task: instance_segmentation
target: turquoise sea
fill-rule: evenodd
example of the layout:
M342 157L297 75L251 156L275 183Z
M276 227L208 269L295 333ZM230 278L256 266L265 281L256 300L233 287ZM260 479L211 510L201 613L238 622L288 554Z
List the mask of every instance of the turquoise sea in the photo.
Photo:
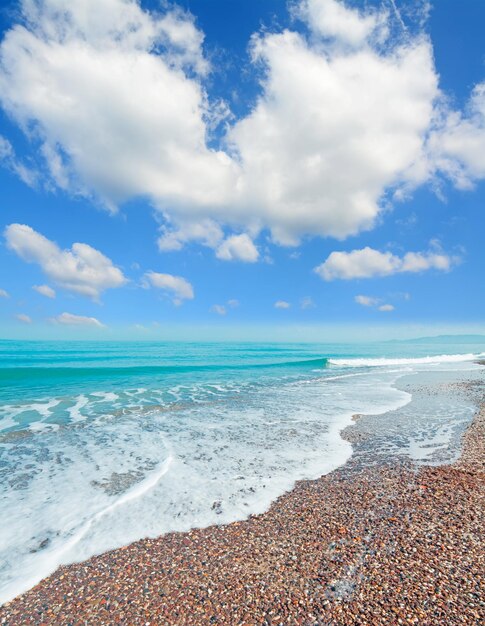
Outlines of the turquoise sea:
M264 510L299 479L317 477L344 464L352 453L352 446L339 435L356 412L383 416L380 423L400 431L389 451L422 462L441 462L455 456L459 437L476 408L466 396L448 393L454 383L477 376L476 357L485 355L485 341L441 339L406 342L383 342L379 344L322 344L82 342L0 341L0 603L28 589L63 563L74 562L147 536L241 519ZM433 399L423 398L402 381L414 381L414 386L447 383Z

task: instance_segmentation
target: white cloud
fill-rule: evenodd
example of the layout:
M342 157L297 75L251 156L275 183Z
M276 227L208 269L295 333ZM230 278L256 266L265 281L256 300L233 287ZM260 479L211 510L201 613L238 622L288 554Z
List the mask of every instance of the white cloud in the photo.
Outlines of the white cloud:
M378 298L370 296L361 295L357 295L354 299L356 303L366 307L377 308L378 311L385 312L389 312L394 310L396 308L391 304L379 304L382 300Z
M8 298L10 297L8 292L6 290L2 289L0 289L0 297L4 298Z
M84 326L93 326L101 328L105 328L105 325L100 322L97 318L77 315L65 312L51 319L52 322L61 324L65 325Z
M192 285L185 278L168 274L150 271L145 274L145 278L151 286L158 288L170 293L174 296L173 301L176 305L181 304L183 300L189 300L194 298L194 293Z
M254 72L262 73L261 91L249 115L237 121L231 119L225 103L210 100L203 84L210 67L202 51L203 36L188 13L170 7L161 12L149 12L134 0L22 0L22 23L9 29L0 45L0 103L33 141L36 153L43 156L53 184L74 193L92 194L112 210L130 198L146 197L167 221L158 242L160 250L178 250L191 240L214 249L219 259L255 262L259 255L253 241L261 230L268 227L275 242L293 246L305 235L344 237L372 228L393 197L399 198L442 172L463 188L484 175L484 87L476 87L467 114L450 113L443 103L429 38L422 32L397 35L392 20L401 19L395 11L354 8L336 0L300 0L294 12L306 27L254 35L251 45ZM224 117L227 131L218 142L211 132ZM4 141L2 151L12 151Z
M4 232L8 247L25 261L39 264L43 271L48 277L62 288L96 299L105 289L120 287L127 282L121 270L113 265L111 260L93 247L83 243L74 243L70 250L61 250L55 242L51 241L27 225L17 224L8 225Z
M433 119L434 103L439 93L431 46L426 38L420 37L391 42L385 47L374 46L372 32L376 24L384 20L383 15L348 9L341 3L338 10L341 27L334 24L333 35L339 45L318 33L316 13L319 7L324 13L336 6L334 2L317 0L302 4L314 34L309 38L296 32L266 33L253 39L253 59L264 67L263 91L251 113L236 124L229 134L233 149L239 153L244 173L241 184L245 198L249 203L248 214L252 211L270 227L275 241L286 244L296 243L303 234L330 235L340 238L371 228L385 205L386 192L401 186L414 186L428 178L429 173L425 158L425 140ZM351 32L355 46L350 48L345 45Z
M384 12L349 10L344 3L337 0L303 0L298 7L297 14L308 23L313 32L322 36L336 39L340 42L356 46L362 45L373 35L377 33L379 40L387 37L387 26L388 14Z
M216 248L224 238L224 234L221 228L217 223L210 219L204 220L183 222L179 224L177 228L172 229L165 227L162 228L162 234L158 240L158 246L161 251L171 251L180 250L187 243L191 241L195 241L211 248Z
M232 308L236 308L239 307L240 304L238 300L236 299L230 299L229 301L228 299L227 305Z
M279 300L274 303L274 307L278 309L289 309L291 306L291 304L286 301L280 300Z
M379 299L369 296L361 295L357 295L354 299L356 303L366 307L372 307L377 305L379 301Z
M158 243L162 250L178 249L191 238L216 248L220 233L190 233L187 223L208 224L207 220L257 230L267 226L279 243L295 243L302 234L346 236L372 226L381 209L381 200L388 188L427 176L420 168L424 138L431 120L438 85L430 44L422 36L379 48L373 44L386 33L388 16L383 12L350 9L332 0L308 0L300 3L299 15L308 23L309 35L290 31L263 34L253 39L253 61L265 69L262 92L251 114L231 126L224 141L226 152L206 146L212 120L225 106L210 103L201 82L209 67L202 53L202 35L189 15L173 9L161 14L145 12L134 0L40 0L36 3L23 0L22 8L25 27L13 26L1 44L0 94L3 106L22 127L35 130L55 184L74 191L93 192L111 207L126 199L143 195L182 228L164 232ZM217 249L220 259L240 258L229 250L231 236ZM256 260L255 250L247 243L242 260ZM337 44L353 44L350 49Z
M22 322L27 324L31 324L32 323L32 319L26 314L21 313L16 315L16 319Z
M419 253L409 252L405 254L402 260L402 265L399 271L404 272L421 272L430 269L435 269L443 271L447 271L451 269L452 265L459 261L458 257L451 257L445 254L433 252Z
M447 114L444 126L433 133L430 140L430 150L433 155L435 167L449 176L458 188L470 188L476 180L485 178L485 81L474 87L466 113L451 112Z
M93 192L110 206L134 196L149 196L162 209L174 205L194 207L220 205L232 187L235 166L225 153L206 147L206 120L211 114L200 79L209 69L202 53L203 35L195 26L191 17L176 8L162 14L145 12L135 0L72 0L67 3L60 0L22 0L21 5L25 26L15 25L3 40L0 50L0 96L3 106L22 127L34 130L44 148L43 153L52 178L58 186L78 191Z
M251 239L247 234L229 236L218 248L216 252L216 257L223 260L232 261L236 260L246 262L255 262L259 259L259 254L258 250Z
M54 289L53 289L47 285L34 285L32 288L40 294L46 297L53 299L56 297L56 293Z
M368 247L358 250L354 250L350 252L332 252L323 264L317 266L314 270L321 278L327 281L338 279L349 280L359 278L369 278L379 276L388 276L393 274L406 272L415 273L432 269L447 271L460 260L456 257L447 255L441 252L433 250L426 252L408 252L402 258L389 252L382 252Z

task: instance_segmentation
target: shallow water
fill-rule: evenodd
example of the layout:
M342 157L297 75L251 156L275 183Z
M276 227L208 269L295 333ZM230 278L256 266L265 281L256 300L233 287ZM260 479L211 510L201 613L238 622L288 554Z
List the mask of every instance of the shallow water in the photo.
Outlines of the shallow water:
M459 458L462 437L477 408L477 398L469 388L469 383L484 384L484 369L463 364L453 369L444 366L421 370L401 377L396 383L397 388L411 395L411 401L402 407L382 415L370 415L364 420L360 420L354 425L352 437L357 441L354 460L366 464L373 463L377 464L394 457L404 460L411 460L416 466L425 465L437 465L453 463Z
M442 356L443 346L428 347L407 345L353 346L230 344L106 344L38 342L0 342L0 462L2 515L0 533L0 601L7 600L30 587L64 563L76 561L147 536L240 519L267 509L270 503L301 478L315 478L345 463L353 449L340 435L355 413L381 414L381 438L376 421L376 439L386 453L404 455L421 462L433 462L457 452L458 433L472 417L474 405L464 396L420 398L416 375L425 387L438 380L464 380L478 370L470 351ZM395 429L394 437L383 437L386 429Z

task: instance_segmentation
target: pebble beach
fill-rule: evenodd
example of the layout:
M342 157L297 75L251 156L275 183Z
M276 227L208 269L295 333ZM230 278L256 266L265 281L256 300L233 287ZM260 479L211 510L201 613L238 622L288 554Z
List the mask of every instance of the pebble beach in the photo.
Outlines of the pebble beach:
M268 625L299 624L310 626L365 624L476 625L485 623L485 547L484 543L485 501L485 407L482 384L475 383L470 393L478 394L480 409L463 437L461 457L452 465L418 467L395 459L377 463L363 462L363 457L371 455L372 445L359 443L359 420L342 434L354 445L355 454L345 466L316 480L298 482L293 490L276 500L267 512L244 521L146 539L76 564L62 567L31 590L0 608L0 624L7 626L35 625L210 625Z

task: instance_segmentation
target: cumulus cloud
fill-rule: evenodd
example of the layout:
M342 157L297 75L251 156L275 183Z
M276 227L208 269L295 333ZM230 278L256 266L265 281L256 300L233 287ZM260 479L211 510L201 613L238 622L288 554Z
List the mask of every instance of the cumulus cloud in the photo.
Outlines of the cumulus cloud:
M32 288L37 292L42 295L49 298L53 299L56 297L56 293L54 289L47 285L34 285Z
M194 298L194 293L192 285L185 278L168 274L150 271L145 274L145 279L149 285L169 293L173 296L173 300L174 304L179 305L185 300L189 300Z
M424 160L426 135L433 118L434 102L438 95L437 79L430 42L423 37L389 42L384 48L374 40L374 30L389 19L387 15L355 10L328 0L301 3L301 14L311 31L311 36L287 30L280 33L265 33L253 39L253 60L264 68L263 90L253 111L230 130L229 139L240 156L244 172L241 182L245 195L271 229L275 241L285 244L297 243L302 234L327 235L342 238L372 227L383 207L383 201L387 191L402 186L413 186L425 180L429 174ZM329 13L338 13L332 23L325 18ZM347 46L349 35L354 45Z
M324 37L336 39L337 41L355 46L362 46L372 35L377 34L379 40L386 39L388 32L387 24L388 18L387 12L379 12L371 10L364 12L357 9L349 10L343 3L336 0L303 0L294 11L311 26L312 31Z
M356 303L366 307L372 307L378 304L379 303L379 299L369 296L361 295L357 295L354 299Z
M354 250L350 252L344 252L336 251L331 253L325 262L313 269L325 281L340 279L347 280L359 278L366 278L387 276L398 273L416 273L432 269L447 271L460 260L456 257L448 255L438 251L432 250L425 252L408 252L402 258L389 252L382 252L368 247L358 250Z
M0 97L4 108L23 127L35 132L52 179L59 187L94 193L113 209L117 203L135 196L149 196L162 210L167 204L193 207L219 205L232 186L234 164L225 153L206 147L207 120L211 114L200 79L209 69L202 53L203 35L196 27L191 16L178 9L169 10L162 14L145 12L135 0L23 0L21 4L23 23L10 29L0 46Z
M82 326L92 326L100 328L105 328L105 325L100 322L97 318L93 317L81 316L65 312L51 319L52 322L65 325Z
M221 243L216 252L217 258L229 261L235 261L235 260L252 263L257 261L259 257L259 252L250 237L246 234L241 234L239 235L234 235L229 237Z
M176 251L182 249L185 244L189 242L194 241L211 248L215 248L220 244L224 237L223 231L217 223L210 219L206 219L199 221L191 221L179 223L178 228L170 228L165 225L162 229L162 233L158 240L158 246L161 251Z
M248 234L231 235L224 239L224 232L220 225L212 219L196 220L194 221L178 220L176 227L164 226L160 229L162 233L158 240L159 250L163 252L181 250L187 243L195 242L215 250L217 258L227 261L257 262L259 255L259 251Z
M160 12L145 10L134 0L22 0L22 23L10 28L0 45L0 101L4 109L26 132L45 161L52 184L74 193L91 194L111 209L132 198L146 197L166 220L157 244L162 251L178 250L191 241L213 248L220 259L253 262L260 256L253 242L262 229L270 229L273 242L295 246L305 234L343 238L372 228L392 198L398 198L442 172L461 187L484 175L484 86L475 88L468 113L448 112L439 89L431 43L424 33L392 28L400 17L396 11L356 8L338 0L299 0L293 12L304 26L274 32L262 31L251 39L253 71L261 76L260 91L251 111L240 120L231 119L225 103L210 101L204 82L211 67L203 53L203 35L189 14L168 5ZM226 115L226 131L214 136L211 129ZM12 150L4 142L3 152Z
M395 310L395 307L391 304L383 304L378 307L378 310L382 312L391 312Z
M73 292L90 297L96 300L104 290L123 286L127 281L120 269L114 266L111 260L96 249L84 243L74 243L70 250L61 250L56 243L48 239L27 225L17 224L12 224L6 227L4 233L8 248L14 251L19 257L28 262L37 263L48 277L61 287Z
M22 322L27 324L31 324L32 323L32 319L26 314L21 313L16 315L16 319Z
M288 309L292 306L291 305L289 302L281 300L279 300L274 303L274 307L278 309Z
M2 289L0 289L0 297L5 298L9 298L9 294L6 290Z
M236 299L230 299L229 301L228 299L227 305L232 308L237 308L240 304L240 302Z

